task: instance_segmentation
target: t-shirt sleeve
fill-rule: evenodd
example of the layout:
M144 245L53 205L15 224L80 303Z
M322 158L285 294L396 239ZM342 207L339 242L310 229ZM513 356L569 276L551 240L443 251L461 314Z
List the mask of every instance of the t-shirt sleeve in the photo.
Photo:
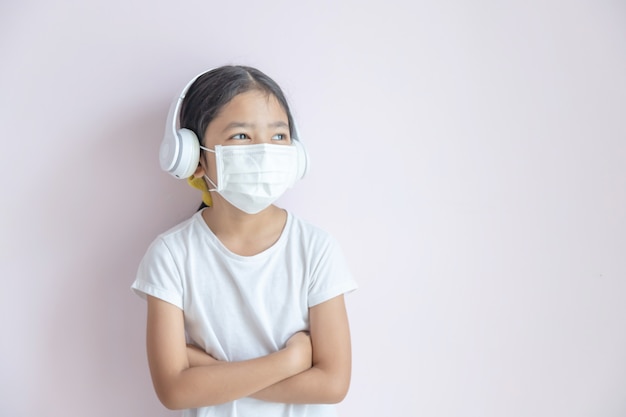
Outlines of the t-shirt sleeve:
M320 249L319 254L313 266L309 288L308 305L312 307L323 302L340 295L349 293L357 289L357 285L352 275L339 245L334 239L328 237Z
M131 287L136 294L145 299L147 295L158 298L183 309L183 286L180 272L173 256L171 252L164 241L159 238L153 242L144 256L139 266L136 278Z

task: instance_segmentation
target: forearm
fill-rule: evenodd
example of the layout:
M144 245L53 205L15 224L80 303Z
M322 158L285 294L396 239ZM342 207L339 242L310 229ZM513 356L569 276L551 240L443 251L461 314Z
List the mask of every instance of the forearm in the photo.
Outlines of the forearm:
M348 391L350 379L350 375L338 375L315 366L310 369L288 378L261 390L251 395L251 397L261 400L275 402L301 404L328 404L337 403L343 400Z
M156 393L163 405L171 409L183 409L214 405L249 396L254 393L311 367L311 345L309 336L300 332L290 338L283 349L259 358L238 362L219 362L214 365L194 367L190 365L189 349L185 341L184 319L182 310L173 305L154 297L148 297L148 318L146 339L148 360L151 376Z
M160 378L161 386L156 386L159 397L165 406L171 409L177 409L194 408L219 404L245 397L274 384L294 374L294 366L288 352L283 350L260 358L239 362L217 362L209 366L192 366L172 375Z

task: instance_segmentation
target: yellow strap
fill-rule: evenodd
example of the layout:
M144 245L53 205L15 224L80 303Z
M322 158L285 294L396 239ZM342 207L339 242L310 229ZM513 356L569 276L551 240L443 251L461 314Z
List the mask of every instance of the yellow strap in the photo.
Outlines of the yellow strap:
M192 176L187 179L188 184L194 188L198 189L198 190L202 191L202 201L208 206L212 206L212 199L211 195L208 190L206 183L203 177L196 177Z

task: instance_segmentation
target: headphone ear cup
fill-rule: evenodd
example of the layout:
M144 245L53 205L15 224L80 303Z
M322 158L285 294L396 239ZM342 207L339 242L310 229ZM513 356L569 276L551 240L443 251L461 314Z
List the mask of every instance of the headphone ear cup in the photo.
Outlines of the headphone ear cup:
M163 140L160 150L160 162L161 168L177 178L187 178L193 175L197 168L199 163L199 152L200 154L199 140L193 131L184 128L176 131L176 135L166 135Z

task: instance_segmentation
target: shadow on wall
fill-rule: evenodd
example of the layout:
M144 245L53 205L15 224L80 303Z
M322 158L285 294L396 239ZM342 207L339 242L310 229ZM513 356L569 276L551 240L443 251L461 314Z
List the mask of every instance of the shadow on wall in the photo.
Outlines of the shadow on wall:
M150 381L144 347L145 303L130 292L130 287L140 258L156 235L191 214L197 206L199 198L194 191L161 172L157 159L163 124L160 108L153 108L140 115L85 136L75 136L72 149L63 149L62 162L54 165L38 198L49 203L36 222L47 267L40 278L48 289L42 306L41 331L43 353L39 398L48 415L57 415L53 410L63 410L98 405L96 415L137 415L163 415L167 413L155 397Z

